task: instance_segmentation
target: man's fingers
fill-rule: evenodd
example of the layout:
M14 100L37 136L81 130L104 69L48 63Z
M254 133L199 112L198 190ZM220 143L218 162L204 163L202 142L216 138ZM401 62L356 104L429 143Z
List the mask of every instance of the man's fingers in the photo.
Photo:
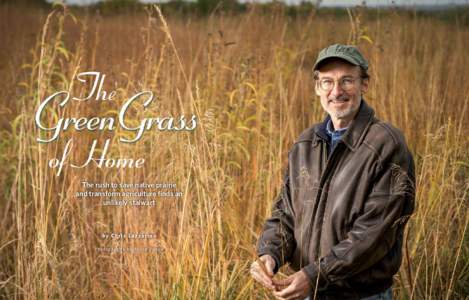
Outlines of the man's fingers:
M262 257L256 261L259 267L264 273L270 277L273 277L274 275L272 271L273 267L274 266L271 266L268 259L264 257Z
M273 290L275 287L272 282L272 280L262 269L257 261L251 265L251 267L250 272L253 278L257 281L262 284L266 287Z
M310 283L308 278L304 271L300 271L290 276L283 280L272 280L278 291L279 287L287 285L283 290L281 287L279 291L273 292L274 296L282 298L288 300L302 300L309 294L310 290Z
M289 285L288 287L278 292L276 291L272 293L277 297L279 297L287 299L294 299L298 291L297 291L295 286L293 285Z
M264 272L271 277L275 276L274 275L273 270L275 267L275 262L273 258L269 255L265 255L261 257L258 260L259 265L261 266Z
M269 279L267 280L270 282L272 282L271 275L270 277L266 271L265 267L262 262L256 261L252 263L251 268L251 273L254 272L257 274L258 274L263 278Z
M275 286L283 288L289 285L290 285L294 278L291 276L288 277L284 279L276 280L278 279L272 279L272 281Z
M256 273L257 274L252 274L252 277L259 283L265 287L271 290L274 290L275 288L268 280L260 276Z
M257 271L259 270L253 269L251 271L251 275L259 282L263 284L265 284L273 286L272 283L271 279L266 275L262 272Z

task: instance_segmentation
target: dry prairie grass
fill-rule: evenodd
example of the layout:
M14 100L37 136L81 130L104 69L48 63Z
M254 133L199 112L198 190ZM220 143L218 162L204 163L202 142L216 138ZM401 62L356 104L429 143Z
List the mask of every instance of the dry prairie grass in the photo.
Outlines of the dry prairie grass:
M2 77L0 183L2 187L0 230L0 297L15 299L95 299L112 298L135 299L263 299L269 296L249 278L248 267L255 255L254 245L263 220L270 214L270 205L279 188L288 148L302 129L322 119L323 112L313 93L310 70L317 51L329 43L357 43L371 62L371 90L366 97L379 116L402 129L415 156L418 188L416 211L408 226L404 262L395 280L394 295L399 299L463 299L469 296L468 202L468 138L467 115L469 80L467 49L469 38L469 29L455 21L445 22L435 19L391 12L372 18L355 10L348 19L315 15L291 20L280 10L265 15L252 10L245 14L183 19L167 16L167 28L153 8L146 14L126 14L104 17L94 14L77 13L76 22L65 8L57 7L52 14L2 5L0 11L2 44L0 61ZM148 133L135 145L118 144L115 140L125 132L114 134L111 156L134 156L146 158L145 169L68 169L58 178L46 164L48 159L61 155L66 140L72 137L77 140L70 156L83 160L88 154L90 140L101 135L66 132L57 143L39 144L35 140L39 133L34 123L35 110L44 97L60 90L81 94L83 88L71 82L75 73L97 69L107 75L106 89L118 89L119 95L112 104L75 104L59 110L61 116L89 116L110 114L138 90L153 90L158 96L158 106L132 113L135 121L149 115L196 113L200 119L199 127L192 133ZM180 200L159 200L154 209L103 208L97 199L86 200L73 198L83 179L99 182L176 182L185 195ZM160 253L143 255L96 253L95 247L110 245L98 237L102 231L146 231L158 234ZM147 244L135 240L131 246Z

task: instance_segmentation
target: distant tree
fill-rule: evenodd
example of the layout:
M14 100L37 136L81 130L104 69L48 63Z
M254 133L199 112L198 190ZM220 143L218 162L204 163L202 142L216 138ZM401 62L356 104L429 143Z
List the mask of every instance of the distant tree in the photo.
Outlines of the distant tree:
M204 15L212 13L215 9L218 9L224 11L237 11L241 10L243 6L239 4L236 0L197 0L197 7L200 13L204 14Z
M97 6L103 13L110 13L126 11L135 11L141 9L141 3L137 0L105 0L103 1L98 3Z
M25 4L38 6L42 6L51 5L45 0L0 0L0 4L5 3L10 3Z

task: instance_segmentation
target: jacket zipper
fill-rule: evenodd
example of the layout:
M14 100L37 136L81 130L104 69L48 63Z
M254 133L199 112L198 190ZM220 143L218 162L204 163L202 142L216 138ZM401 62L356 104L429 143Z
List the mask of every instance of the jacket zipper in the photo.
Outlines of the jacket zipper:
M319 188L319 193L317 194L315 203L319 204L319 202L323 193L323 187L326 181L329 176L325 176L332 170L330 170L335 164L333 163L338 151L336 149L343 143L340 141L338 141L331 154L323 157L328 157L324 160L323 158L323 166L325 165L324 169L321 174ZM324 218L324 211L321 217L321 228L316 245L316 252L319 257L320 242L322 231L322 225ZM314 220L312 220L313 216L311 214L310 221L311 219L310 225L308 229L308 233L307 237L311 237L312 228L314 224ZM309 256L311 244L311 239L307 244L307 255ZM327 147L326 149L325 148L327 154ZM324 144L321 146L324 147ZM327 204L326 202L325 208ZM324 149L321 150L324 151Z

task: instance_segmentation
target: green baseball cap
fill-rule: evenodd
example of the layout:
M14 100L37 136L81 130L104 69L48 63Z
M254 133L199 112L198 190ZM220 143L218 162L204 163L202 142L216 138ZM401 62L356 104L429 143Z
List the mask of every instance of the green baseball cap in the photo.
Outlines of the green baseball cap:
M339 58L345 60L350 63L354 65L359 66L366 70L368 69L368 63L367 61L360 52L357 47L348 45L335 44L322 49L319 53L316 61L313 68L313 71L317 70L319 65L325 60L331 58Z

